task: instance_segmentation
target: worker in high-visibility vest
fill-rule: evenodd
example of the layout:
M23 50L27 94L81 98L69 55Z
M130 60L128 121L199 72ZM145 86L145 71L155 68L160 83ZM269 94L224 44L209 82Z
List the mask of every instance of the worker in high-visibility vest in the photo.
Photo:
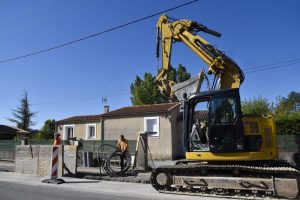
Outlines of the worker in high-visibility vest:
M61 142L60 133L55 133L54 136L54 141L53 145L61 145Z

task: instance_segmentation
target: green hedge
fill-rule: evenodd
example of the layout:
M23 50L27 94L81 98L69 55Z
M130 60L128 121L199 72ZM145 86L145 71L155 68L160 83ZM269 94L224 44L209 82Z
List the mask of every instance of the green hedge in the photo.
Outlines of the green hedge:
M277 130L277 134L287 134L296 135L300 135L300 113L293 113L295 114L291 114L282 116L277 116L275 119L276 126Z

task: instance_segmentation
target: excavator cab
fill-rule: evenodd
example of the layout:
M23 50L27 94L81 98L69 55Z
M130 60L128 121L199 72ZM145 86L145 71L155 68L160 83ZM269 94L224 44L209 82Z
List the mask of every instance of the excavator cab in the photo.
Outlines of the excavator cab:
M210 91L197 93L191 96L186 100L184 112L185 116L185 122L186 148L189 151L209 151L215 153L220 153L241 152L245 150L241 106L240 104L239 89L228 89L226 90Z
M273 119L269 116L242 116L240 97L238 88L230 89L214 90L202 92L197 92L183 98L183 108L184 140L186 152L186 159L191 160L216 161L220 160L225 161L232 161L270 160L274 160L277 156L276 135Z

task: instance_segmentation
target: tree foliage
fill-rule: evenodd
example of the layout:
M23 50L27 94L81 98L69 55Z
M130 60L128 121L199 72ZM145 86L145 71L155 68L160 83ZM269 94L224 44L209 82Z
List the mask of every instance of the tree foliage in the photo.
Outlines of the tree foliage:
M246 114L264 115L273 113L277 131L278 134L295 134L300 135L300 92L291 91L286 97L278 97L278 102L273 109L273 107L266 98L261 97L243 101L242 106L243 113Z
M25 91L20 100L20 105L16 108L18 109L12 109L12 113L13 117L12 118L8 118L8 120L15 124L17 127L27 131L30 131L30 127L34 125L35 125L35 123L32 119L36 116L36 112L32 112L30 109L30 103L29 103L27 91Z
M275 115L275 121L278 135L279 134L289 134L300 135L300 113L299 111L297 112L285 115Z
M55 132L55 120L53 119L49 119L45 121L43 126L39 132L39 138L42 139L52 139Z
M286 96L288 97L278 97L278 102L276 106L275 111L276 115L280 116L281 115L286 115L299 112L300 110L300 93L298 92L292 91Z
M133 105L158 104L161 103L166 103L170 101L170 100L166 95L161 93L159 90L158 85L155 83L156 77L154 76L150 73L145 73L143 79L141 79L138 75L136 78L134 83L130 85L131 95L131 100ZM190 78L190 73L187 73L186 68L182 65L180 63L177 70L171 66L169 71L168 74L168 79L176 83L182 82Z
M286 96L288 97L280 97L278 98L278 102L274 110L275 116L276 125L278 134L295 134L300 135L300 93L298 92L292 91Z
M267 115L272 113L272 107L268 100L266 98L258 97L259 98L255 98L247 100L242 101L242 108L243 114L248 115Z
M132 83L130 87L131 91L131 100L133 105L156 104L163 103L167 101L167 97L163 94L161 94L159 90L157 85L155 83L155 77L153 76L149 73L145 73L143 81L138 75L133 85Z
M185 67L183 65L179 64L176 76L177 78L178 79L174 82L180 83L185 81L191 78L191 74L187 72Z

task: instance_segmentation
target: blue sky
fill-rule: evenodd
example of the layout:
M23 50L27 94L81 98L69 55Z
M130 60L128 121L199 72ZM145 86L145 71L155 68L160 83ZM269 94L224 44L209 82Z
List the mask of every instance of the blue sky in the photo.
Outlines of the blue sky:
M0 124L10 124L6 118L11 117L11 109L16 108L23 93L27 89L32 110L37 112L35 128L40 128L46 119L54 119L58 120L75 115L99 114L103 112L102 97L106 97L111 110L131 105L129 87L137 75L142 76L146 72L156 73L155 45L157 16L153 18L65 47L30 57L0 64L1 75L0 82L1 97L0 102ZM299 37L300 33L300 2L296 0L268 0L264 1L254 0L241 1L237 0L201 0L195 3L165 14L178 19L191 19L202 23L209 27L222 33L222 37L218 38L202 33L200 35L234 59L246 73L246 79L240 90L242 99L260 96L265 97L272 101L279 95L285 96L292 91L299 91L300 59ZM150 1L142 0L78 1L62 0L24 1L0 0L0 61L44 49L99 32L186 2L188 0L156 0ZM174 44L171 64L176 67L181 62L193 75L197 74L202 67L207 67L191 51L182 44ZM253 72L257 67L280 62L296 60L295 64L281 66L275 69Z

